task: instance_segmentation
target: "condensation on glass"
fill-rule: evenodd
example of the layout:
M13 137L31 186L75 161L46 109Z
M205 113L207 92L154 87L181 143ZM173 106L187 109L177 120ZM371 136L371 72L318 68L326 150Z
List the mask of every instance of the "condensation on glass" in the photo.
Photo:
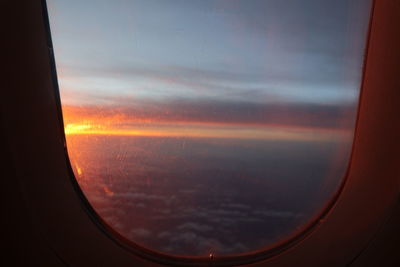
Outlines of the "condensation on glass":
M73 1L49 0L48 4L60 89L69 157L77 180L89 202L106 223L126 238L140 246L159 252L183 256L230 256L267 248L292 236L324 210L343 181L351 150L371 3L364 0L277 0L163 1L159 0L109 1L101 0Z

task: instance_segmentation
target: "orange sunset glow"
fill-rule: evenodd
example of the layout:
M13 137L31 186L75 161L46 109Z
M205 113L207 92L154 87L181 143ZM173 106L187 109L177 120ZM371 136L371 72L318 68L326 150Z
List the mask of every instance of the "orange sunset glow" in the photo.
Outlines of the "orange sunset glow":
M259 139L305 141L324 141L346 137L351 133L347 130L318 128L316 127L304 127L289 125L265 124L246 124L234 123L212 122L200 122L164 121L154 118L135 118L126 114L114 112L111 114L105 114L93 115L97 111L89 107L81 108L77 108L69 106L64 106L64 120L65 126L64 130L66 135L98 135L121 136L174 137L213 138Z

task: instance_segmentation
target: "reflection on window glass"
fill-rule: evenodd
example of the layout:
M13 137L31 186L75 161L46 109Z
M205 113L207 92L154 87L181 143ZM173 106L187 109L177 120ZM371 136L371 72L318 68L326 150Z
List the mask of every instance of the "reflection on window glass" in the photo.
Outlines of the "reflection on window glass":
M203 0L199 1L159 0L106 1L102 0L49 0L48 4L55 52L69 156L77 179L89 202L106 223L132 242L158 252L184 256L233 255L266 248L293 235L322 212L342 183L351 150L370 7L370 1L362 0Z

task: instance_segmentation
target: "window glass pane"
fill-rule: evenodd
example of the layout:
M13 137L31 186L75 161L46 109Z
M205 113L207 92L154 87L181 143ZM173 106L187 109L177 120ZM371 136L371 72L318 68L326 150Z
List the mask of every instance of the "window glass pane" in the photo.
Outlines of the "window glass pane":
M264 249L297 233L326 207L342 184L350 155L354 130L371 1L361 0L204 0L198 1L168 0L95 0L49 0L48 4L60 89L69 157L77 180L89 202L106 223L130 241L158 252L184 256L233 255Z

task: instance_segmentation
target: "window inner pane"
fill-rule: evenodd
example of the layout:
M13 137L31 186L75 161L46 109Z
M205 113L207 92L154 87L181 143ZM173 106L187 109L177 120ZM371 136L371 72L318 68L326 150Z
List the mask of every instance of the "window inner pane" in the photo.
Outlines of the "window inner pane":
M48 5L55 53L69 157L77 180L89 202L106 223L132 242L155 251L181 256L236 255L270 247L296 233L314 217L322 212L342 183L350 155L354 129L371 1L325 0L204 0L200 1L158 0L107 1L103 0L48 0Z

